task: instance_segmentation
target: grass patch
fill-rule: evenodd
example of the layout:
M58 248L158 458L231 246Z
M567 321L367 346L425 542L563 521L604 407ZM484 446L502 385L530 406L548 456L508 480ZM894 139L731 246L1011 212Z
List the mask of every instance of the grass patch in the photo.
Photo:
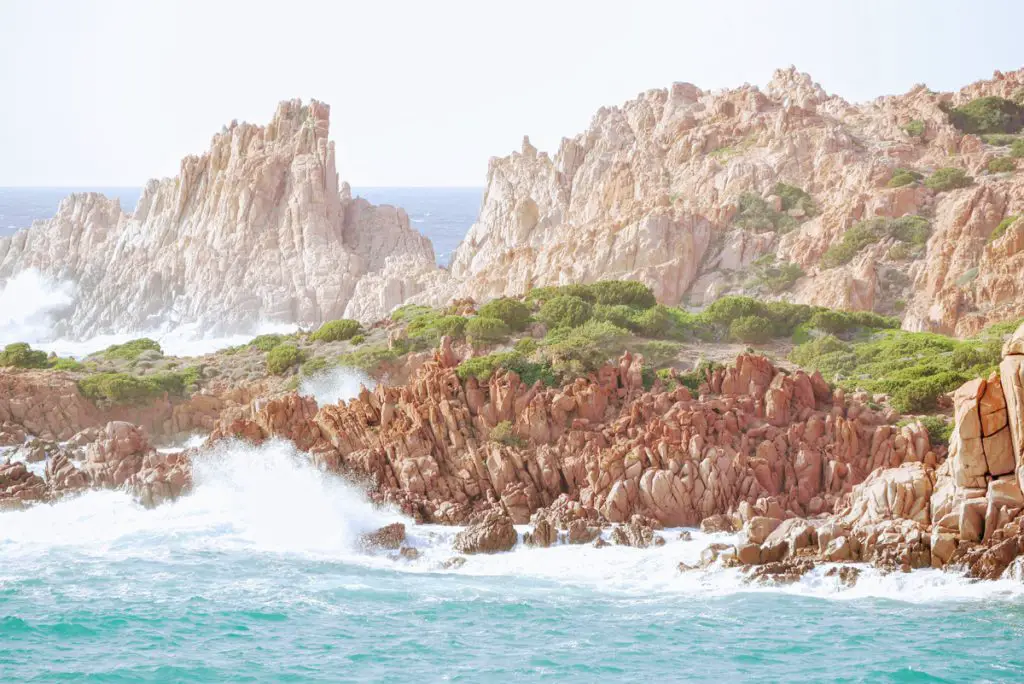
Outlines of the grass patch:
M973 183L973 179L962 169L954 167L944 167L937 170L925 180L925 184L928 188L938 192L947 191L960 188L968 187Z
M787 262L778 262L772 253L757 260L752 263L754 273L749 283L753 288L762 288L773 294L778 294L790 290L797 281L806 274L798 264Z
M522 448L526 446L526 441L517 434L511 422L506 420L500 422L490 431L489 440L508 446L518 448Z
M78 387L81 394L95 402L99 401L118 404L146 401L161 397L167 394L173 396L183 396L188 388L198 382L199 370L193 367L181 372L169 372L140 376L123 373L101 373L90 375L78 381Z
M339 356L336 360L336 366L355 368L369 375L374 375L384 363L395 361L405 353L403 349L393 349L383 344L379 344L360 348Z

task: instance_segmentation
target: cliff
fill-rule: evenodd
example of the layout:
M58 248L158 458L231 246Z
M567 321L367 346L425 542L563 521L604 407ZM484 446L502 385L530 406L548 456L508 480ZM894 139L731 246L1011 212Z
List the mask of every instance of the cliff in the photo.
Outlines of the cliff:
M1017 97L1024 86L1024 70L1000 75L953 93L935 93L920 85L905 94L856 105L828 94L808 76L791 69L777 71L765 90L749 85L712 93L687 83L647 92L621 106L599 109L587 131L563 142L553 158L524 140L522 150L489 163L485 197L480 216L453 257L449 282L431 294L434 302L464 295L482 299L522 293L535 286L629 278L649 284L664 304L704 305L725 293L746 293L807 303L901 315L905 328L967 335L987 324L1024 314L1024 224L1012 220L1024 211L1024 181L1019 173L988 170L993 158L1014 164L1004 141L966 133L950 123L949 110L984 96ZM973 180L962 187L935 189L929 178L945 166L962 170Z
M208 153L183 159L178 177L148 183L133 215L124 214L118 202L95 193L71 195L62 202L56 216L0 241L0 281L30 267L76 285L77 299L56 330L57 335L84 337L106 332L151 329L194 322L203 333L246 331L262 320L313 325L354 312L365 321L380 318L417 290L417 276L436 271L432 244L410 226L405 210L352 198L347 184L339 184L333 142L329 141L329 107L321 103L282 102L267 127L234 122L214 137ZM373 280L373 288L359 287L364 278Z

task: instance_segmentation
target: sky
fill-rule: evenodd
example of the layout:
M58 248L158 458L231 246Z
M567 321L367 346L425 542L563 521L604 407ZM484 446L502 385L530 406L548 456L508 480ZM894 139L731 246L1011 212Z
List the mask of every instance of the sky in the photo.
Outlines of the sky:
M0 0L0 186L140 186L149 178L176 175L183 155L204 153L213 134L233 119L266 124L280 99L315 98L331 104L331 138L337 142L339 175L357 186L484 186L488 159L518 149L525 133L539 149L555 152L561 139L584 131L598 107L619 104L648 89L686 80L706 89L767 84L774 69L792 65L811 74L827 91L857 102L906 91L919 82L937 90L952 90L975 80L1024 66L1024 1L928 1L716 0L712 2L623 0L409 1L316 2L300 0Z

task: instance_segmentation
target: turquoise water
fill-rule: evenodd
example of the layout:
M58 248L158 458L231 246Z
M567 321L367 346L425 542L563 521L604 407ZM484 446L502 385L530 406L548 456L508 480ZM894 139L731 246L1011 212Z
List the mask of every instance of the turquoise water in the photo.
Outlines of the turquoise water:
M668 545L654 549L558 547L471 558L459 570L445 570L453 529L410 525L410 540L424 555L412 562L358 550L357 535L400 517L368 506L355 489L314 470L284 443L255 448L235 445L199 459L194 493L173 504L146 512L120 492L95 492L52 506L0 514L0 677L7 682L85 677L97 681L620 681L640 677L653 681L1020 681L1024 676L1024 597L1018 584L976 583L931 571L884 577L869 571L855 589L844 590L820 572L785 591L749 588L733 571L678 574L678 561L693 561L708 538L685 542L667 530Z

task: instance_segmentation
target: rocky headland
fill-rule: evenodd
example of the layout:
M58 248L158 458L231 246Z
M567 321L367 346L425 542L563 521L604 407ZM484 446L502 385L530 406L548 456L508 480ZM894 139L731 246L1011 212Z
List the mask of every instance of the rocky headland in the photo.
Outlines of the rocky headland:
M642 547L664 543L663 528L696 528L726 535L706 548L701 567L742 566L754 582L792 582L819 563L835 563L842 582L854 582L863 562L891 571L943 567L984 579L1020 575L1024 418L1024 324L1007 337L995 357L971 368L993 370L937 397L927 412L908 415L894 396L857 389L865 378L824 375L795 365L800 349L827 339L810 322L828 310L794 306L779 315L807 319L810 342L786 348L779 338L726 359L736 349L723 341L670 342L651 338L650 329L635 335L593 319L566 326L553 325L570 296L554 290L543 300L507 300L442 312L409 306L371 327L340 320L312 332L258 339L196 360L164 357L150 340L114 347L72 366L28 349L6 350L0 377L0 436L8 457L0 469L0 499L5 507L46 504L88 488L125 488L150 507L189 493L193 464L229 441L288 440L318 468L359 484L373 502L400 510L414 521L464 526L452 545L461 555L506 551L518 545L613 544ZM360 369L366 384L348 400L324 404L296 389L306 379L339 367ZM929 335L893 330L894 319L857 320L846 337L853 346L892 338L907 356L907 342ZM591 296L634 301L637 311L656 312L651 291L634 282L590 289ZM416 555L396 526L365 539L366 548L396 549L406 559ZM203 447L156 449L159 442L196 434L204 436ZM711 316L702 319L706 339L720 324ZM515 525L531 526L521 540Z

